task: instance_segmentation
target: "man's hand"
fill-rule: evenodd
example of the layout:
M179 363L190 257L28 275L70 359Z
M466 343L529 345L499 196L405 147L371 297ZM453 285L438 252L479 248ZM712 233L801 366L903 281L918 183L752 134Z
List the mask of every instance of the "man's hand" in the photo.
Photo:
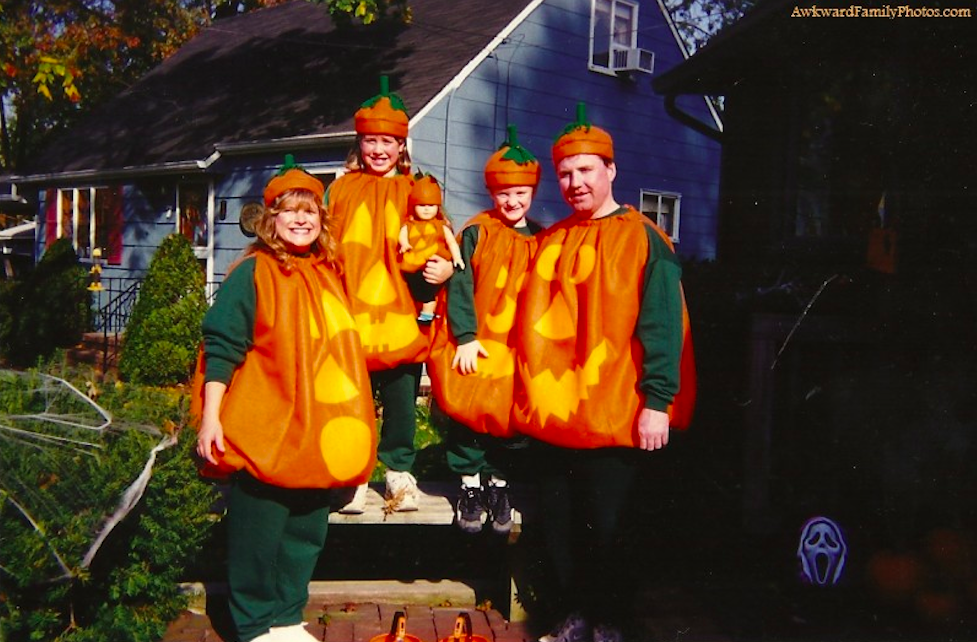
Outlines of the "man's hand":
M668 444L669 434L669 418L666 412L645 408L640 412L638 426L639 448L646 450L655 450L663 448Z

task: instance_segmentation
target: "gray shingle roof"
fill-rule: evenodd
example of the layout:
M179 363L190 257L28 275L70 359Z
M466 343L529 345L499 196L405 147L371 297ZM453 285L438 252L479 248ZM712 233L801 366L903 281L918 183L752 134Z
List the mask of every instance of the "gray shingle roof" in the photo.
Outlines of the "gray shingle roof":
M298 0L214 23L127 90L98 109L70 131L56 140L34 160L26 174L52 174L145 167L207 159L218 145L352 131L352 115L363 101L378 93L380 74L390 75L392 89L402 96L411 114L421 109L525 7L530 0L411 0L413 23L336 30L324 5Z

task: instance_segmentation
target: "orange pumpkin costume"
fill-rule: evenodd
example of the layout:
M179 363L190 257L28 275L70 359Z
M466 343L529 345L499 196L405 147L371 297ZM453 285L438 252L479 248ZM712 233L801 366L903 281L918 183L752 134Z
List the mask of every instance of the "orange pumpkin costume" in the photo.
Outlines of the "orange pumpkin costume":
M368 479L375 464L376 437L375 412L362 351L339 278L315 257L294 257L290 273L270 254L259 250L236 266L221 288L244 289L253 267L253 333L243 360L236 366L219 414L224 427L225 453L215 452L219 466L206 465L204 473L222 476L242 469L261 482L287 488L325 488L358 484ZM196 408L202 403L203 373L209 359L228 359L220 344L229 341L248 343L246 338L227 336L226 314L248 319L249 312L240 308L235 297L219 295L205 322L205 347L193 393Z
M450 226L439 207L443 204L440 187L432 175L416 176L408 201L406 228L410 248L401 255L401 271L415 273L422 269L432 256L438 255L449 261L453 260L452 254L446 243L445 232L451 233ZM440 209L434 218L423 220L416 217L415 208L419 205L436 205Z
M536 247L536 237L521 234L497 218L490 210L474 216L467 224L462 234L469 228L477 228L478 240L468 268L473 270L474 291L474 306L477 313L477 338L490 356L479 360L477 373L463 375L451 366L458 344L449 322L449 315L441 315L436 325L428 367L432 382L432 390L441 409L452 418L475 431L499 437L511 437L514 433L509 418L513 406L514 358L514 328L520 288Z

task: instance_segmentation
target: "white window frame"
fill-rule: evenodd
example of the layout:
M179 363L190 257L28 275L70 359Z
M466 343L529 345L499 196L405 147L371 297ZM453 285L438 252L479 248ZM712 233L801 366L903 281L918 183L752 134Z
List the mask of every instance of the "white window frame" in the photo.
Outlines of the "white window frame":
M618 74L612 69L612 60L611 47L615 45L631 48L637 48L637 40L639 13L640 4L632 0L592 0L588 65L589 70L614 76ZM606 65L602 65L595 62L595 56L606 52L596 50L595 45L597 38L597 13L598 5L609 5L610 15L607 37L608 48ZM631 25L627 43L615 43L615 27L619 13L618 9L623 9L629 12Z
M641 213L647 216L666 232L673 243L678 243L680 239L681 199L681 194L649 189L640 189L639 205ZM663 221L662 206L663 198L672 200L674 210L671 214L672 223L669 227L666 221ZM656 203L654 212L646 208L645 203L648 198L655 199Z
M99 189L109 189L106 185L94 186L70 188L57 188L56 193L56 238L70 237L75 254L83 261L90 261L93 248L97 247L97 219L95 207L96 193ZM78 233L81 222L79 209L80 203L80 194L83 190L88 192L88 245L85 254L79 254L80 246L78 240ZM70 192L71 212L71 230L64 230L64 196ZM108 248L100 248L104 252Z

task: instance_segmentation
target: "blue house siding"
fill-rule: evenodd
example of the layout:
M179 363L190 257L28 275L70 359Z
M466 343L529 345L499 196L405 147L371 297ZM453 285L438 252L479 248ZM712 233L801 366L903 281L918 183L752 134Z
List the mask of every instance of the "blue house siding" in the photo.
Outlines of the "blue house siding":
M707 259L715 258L719 181L719 144L681 124L666 113L663 99L651 89L651 75L637 73L630 77L616 77L589 70L590 3L571 0L549 0L532 12L453 92L448 94L412 127L413 151L416 164L446 181L446 209L457 226L491 204L485 191L482 170L486 159L504 139L508 122L517 125L520 142L539 157L545 171L530 215L548 226L567 214L550 159L553 138L574 116L577 101L586 101L589 118L613 134L618 167L615 195L620 202L638 206L642 189L676 193L682 196L679 253L687 257ZM656 2L643 1L640 5L638 46L655 52L657 72L685 60ZM712 118L702 99L683 102L682 108L708 124Z

